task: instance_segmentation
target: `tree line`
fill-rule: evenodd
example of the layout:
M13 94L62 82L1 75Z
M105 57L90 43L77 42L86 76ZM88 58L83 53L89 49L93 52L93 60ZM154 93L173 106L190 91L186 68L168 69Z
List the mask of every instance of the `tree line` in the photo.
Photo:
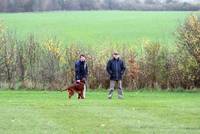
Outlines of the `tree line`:
M6 30L4 25L0 25L0 88L23 89L23 88L34 89L45 89L52 90L59 89L71 84L74 80L74 62L78 59L79 55L84 53L86 55L89 68L88 87L92 89L103 88L108 88L109 84L109 77L106 71L106 64L111 55L112 52L117 51L120 53L121 57L125 62L127 68L123 80L124 87L128 89L140 89L144 88L161 89L171 90L200 88L200 18L193 15L186 19L185 23L178 28L176 35L177 41L173 44L177 51L172 51L167 47L165 45L158 42L146 41L143 42L142 46L144 46L142 52L139 54L132 48L127 49L126 45L107 47L97 52L97 50L76 44L72 44L64 48L60 41L53 39L49 39L43 42L40 42L32 35L23 40L17 38L13 33Z
M182 2L178 0L1 0L0 3L0 12L27 12L44 11L65 10L134 10L155 11L159 10L164 11L170 10L179 11L193 11L200 10L200 2L193 3L187 2Z

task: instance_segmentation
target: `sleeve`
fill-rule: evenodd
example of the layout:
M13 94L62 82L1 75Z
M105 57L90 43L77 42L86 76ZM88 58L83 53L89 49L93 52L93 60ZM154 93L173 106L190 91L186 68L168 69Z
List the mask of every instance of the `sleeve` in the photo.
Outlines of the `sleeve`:
M107 72L111 75L112 74L111 65L111 61L109 60L106 67Z
M80 68L78 63L76 61L75 66L75 78L76 80L80 80Z
M85 74L86 76L85 77L89 76L88 75L88 65L86 64L85 70Z
M122 60L121 67L121 74L125 74L124 73L126 69L124 62Z

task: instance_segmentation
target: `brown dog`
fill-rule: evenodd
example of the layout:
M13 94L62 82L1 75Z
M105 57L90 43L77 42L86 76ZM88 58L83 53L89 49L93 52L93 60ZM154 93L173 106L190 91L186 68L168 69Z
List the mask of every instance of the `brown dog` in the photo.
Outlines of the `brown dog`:
M71 98L74 94L75 93L79 94L78 95L78 99L84 99L83 94L84 90L84 86L85 82L84 80L79 81L81 82L76 82L70 86L66 89L68 92L69 99L71 99Z

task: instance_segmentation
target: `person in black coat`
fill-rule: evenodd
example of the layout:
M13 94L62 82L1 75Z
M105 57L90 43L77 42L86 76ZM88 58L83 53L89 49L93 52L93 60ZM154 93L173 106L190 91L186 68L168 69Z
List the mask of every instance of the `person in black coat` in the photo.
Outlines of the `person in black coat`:
M121 99L123 98L122 83L122 77L124 73L126 68L125 69L125 65L124 62L120 59L120 55L116 52L112 54L113 58L108 61L106 69L108 73L110 76L110 86L108 98L111 99L112 97L116 81L118 84L118 98Z
M84 80L86 83L88 72L88 67L86 62L86 58L85 55L81 54L80 57L80 59L79 60L75 62L75 79L77 83L80 83L81 80ZM84 86L84 94L83 95L85 99L86 87L86 86Z

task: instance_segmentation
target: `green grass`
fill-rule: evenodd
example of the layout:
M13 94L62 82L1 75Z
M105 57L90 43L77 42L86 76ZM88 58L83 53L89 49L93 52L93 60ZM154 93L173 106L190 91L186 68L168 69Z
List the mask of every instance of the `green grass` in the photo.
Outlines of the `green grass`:
M145 134L200 134L200 93L183 93L161 92L125 92L125 100L118 100L116 94L112 100L107 100L107 92L87 92L87 99L83 100L77 100L74 98L71 100L66 100L66 96L65 92L29 91L0 91L0 134L43 134L47 133L60 134L66 133L75 134L117 134Z
M0 19L12 30L16 31L18 37L22 38L26 37L29 33L33 33L39 38L43 40L48 37L52 37L56 36L60 40L66 45L67 44L74 42L86 45L91 44L95 44L96 46L110 43L113 44L117 43L120 44L137 44L143 40L159 41L165 44L173 44L175 38L174 33L176 29L179 24L184 21L185 17L192 13L190 12L161 12L119 11L73 11L69 12L59 12L19 13L0 13Z

